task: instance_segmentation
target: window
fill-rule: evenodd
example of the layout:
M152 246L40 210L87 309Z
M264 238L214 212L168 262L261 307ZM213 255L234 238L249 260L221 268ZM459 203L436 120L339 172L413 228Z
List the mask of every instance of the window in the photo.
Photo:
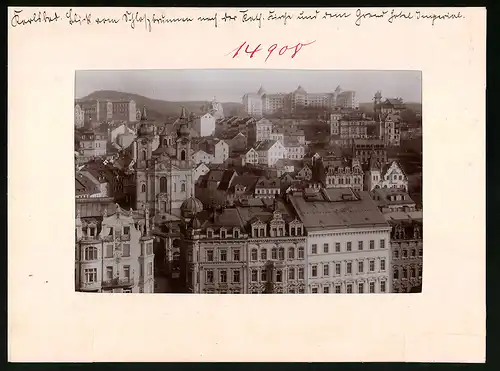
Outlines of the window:
M207 238L213 238L213 231L211 230L207 230Z
M335 293L341 293L341 287L340 285L336 285L335 288Z
M183 150L181 152L181 159L182 161L186 160L186 152L187 151Z
M363 241L358 241L358 250L363 250Z
M407 258L408 256L408 251L407 250L403 250L402 252L402 256L403 258Z
M263 260L267 260L267 249L263 248L265 249L261 249L261 259Z
M125 235L129 235L130 233L130 227L126 226L123 228L123 234Z
M312 254L316 254L317 252L317 246L316 244L312 244Z
M130 278L130 265L129 267L128 265L123 267L124 277L127 280L131 279Z
M284 260L285 256L285 249L283 248L279 248L279 260Z
M277 270L276 273L276 282L282 282L282 270Z
M414 249L412 249L411 254L412 257L416 257L416 250Z
M352 244L351 242L347 242L346 251L352 251Z
M267 282L267 271L266 269L262 269L261 272L261 281L263 282Z
M380 248L383 249L385 248L385 241L386 240L382 239L380 241Z
M292 247L291 246L288 250L288 259L294 259L295 257L295 249Z
M109 229L109 234L107 235L112 236L114 235L114 229L115 228L111 227Z
M209 283L213 283L214 281L214 274L213 270L207 270L206 273L206 282Z
M146 247L146 254L148 255L152 255L153 253L153 248L152 243L148 243Z
M252 282L256 282L258 278L258 274L257 269L256 271L255 269L251 271L251 280Z
M380 267L381 271L385 271L386 269L386 262L383 258L380 262Z
M291 227L290 230L290 234L291 236L295 236L295 227Z
M363 273L364 269L364 262L358 262L358 273Z
M255 260L256 262L258 255L257 249L252 249L251 252L251 258L254 262Z
M234 251L233 249L233 261L239 261L240 259L240 251L239 249L235 249Z
M220 253L220 261L227 261L227 251L225 250L221 250Z
M295 269L293 268L289 268L288 273L288 279L290 280L294 280L295 278Z
M223 283L227 283L227 272L226 270L222 270L221 272L220 270L220 282Z
M85 250L85 260L97 260L98 258L98 251L96 247L87 247Z
M326 243L325 242L324 247L323 249L324 253L328 253L329 251L329 245L330 244Z
M327 264L323 265L323 274L324 276L328 276L329 274L329 266L330 265Z
M394 269L393 276L394 279L399 279L399 271L396 267L396 269Z
M318 288L314 287L316 288L312 288L312 293L318 293Z
M152 262L149 262L148 265L148 275L152 275L153 273L153 266Z
M132 293L132 289L130 288L124 288L122 292L123 293Z
M107 258L111 258L113 255L113 246L112 244L108 244L106 247L106 255L105 257Z
M421 278L422 278L422 267L419 267L418 270L418 277Z
M240 281L240 271L238 270L234 270L233 273L233 282L235 283L239 283Z
M373 260L372 259L369 263L369 268L370 272L374 272L375 270L375 261Z
M364 293L364 285L363 283L359 283L358 286L358 293Z
M370 240L370 248L372 251L375 247L375 241L374 240Z
M347 274L351 274L352 272L352 264L351 262L347 262L346 265L346 272Z
M186 192L186 185L187 184L183 183L181 185L181 192Z
M239 232L238 230L234 230L233 233L233 237L237 239L238 237L239 239Z
M211 261L210 262L214 260L214 257L213 250L207 250L206 255L207 253L206 258L207 256L207 261Z
M146 160L147 157L146 150L142 150L141 153L141 159L142 161Z
M403 279L407 279L408 278L408 274L407 269L403 269L402 271L403 275Z
M399 251L395 250L393 254L393 257L396 259L400 258L399 257Z
M385 281L381 281L380 284L380 291L381 293L385 293L386 289L386 283Z
M298 255L299 259L304 259L304 247L299 247L298 251Z
M167 178L165 177L161 177L160 180L160 192L163 193L167 193Z
M421 257L423 256L423 250L421 249L419 249L418 256Z
M338 243L335 243L335 252L340 252L340 243L336 242Z
M108 267L110 266L106 267L106 279L108 280L112 280L113 278L113 267Z
M272 250L272 257L270 258L274 259L277 259L277 250L278 249L274 248Z
M347 283L346 288L347 293L353 293L353 289L352 284L348 284Z
M224 230L220 230L220 237L223 239L227 238L226 237L226 231Z
M375 293L375 282L370 282L369 285L369 292L371 293Z
M304 279L304 268L300 267L299 269L298 267L298 278L300 279Z
M295 294L295 290L293 289L289 289L288 292L290 294Z
M141 186L141 192L144 193L146 192L146 186L147 185L143 184Z
M316 277L317 275L317 266L312 266L312 277Z
M90 283L96 282L97 280L97 268L91 268L89 269L85 269L84 272L85 278L85 282Z

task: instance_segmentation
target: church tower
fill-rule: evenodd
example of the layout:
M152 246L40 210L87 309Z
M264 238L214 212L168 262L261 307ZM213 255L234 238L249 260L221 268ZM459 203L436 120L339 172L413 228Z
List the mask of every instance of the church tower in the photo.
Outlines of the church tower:
M135 151L137 155L136 168L136 209L140 209L149 208L148 202L149 198L149 192L151 192L151 187L148 174L151 160L154 135L154 126L147 120L146 107L144 107L141 114L139 127L136 141L134 144L136 147Z

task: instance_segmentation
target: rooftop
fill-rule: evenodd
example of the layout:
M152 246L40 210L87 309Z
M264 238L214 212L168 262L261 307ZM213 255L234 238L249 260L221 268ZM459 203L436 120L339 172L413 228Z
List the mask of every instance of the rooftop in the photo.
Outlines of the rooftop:
M291 195L290 200L296 211L299 217L308 231L316 231L328 229L359 228L376 226L381 227L388 226L387 222L375 203L367 192L355 192L350 189L345 188L343 189L323 189L311 196L297 195Z

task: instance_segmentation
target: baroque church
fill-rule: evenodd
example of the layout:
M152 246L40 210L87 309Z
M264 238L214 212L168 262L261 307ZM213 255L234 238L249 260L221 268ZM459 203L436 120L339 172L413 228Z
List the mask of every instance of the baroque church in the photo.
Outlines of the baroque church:
M147 209L156 220L178 220L181 216L181 207L183 202L194 197L194 184L193 179L194 171L191 156L192 149L189 125L189 119L183 106L179 121L176 141L173 144L170 138L171 133L167 129L166 125L157 129L152 122L147 119L145 107L141 115L137 136L135 149L137 158L136 167L136 209L140 210Z

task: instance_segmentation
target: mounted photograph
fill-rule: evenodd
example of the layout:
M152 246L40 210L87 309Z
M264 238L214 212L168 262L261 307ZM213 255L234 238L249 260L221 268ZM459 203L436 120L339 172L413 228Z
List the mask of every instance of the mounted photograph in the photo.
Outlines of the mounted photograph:
M239 69L167 70L76 70L74 108L75 214L75 291L86 293L267 294L353 294L422 293L423 271L422 126L422 75L421 71L361 70L253 70Z

